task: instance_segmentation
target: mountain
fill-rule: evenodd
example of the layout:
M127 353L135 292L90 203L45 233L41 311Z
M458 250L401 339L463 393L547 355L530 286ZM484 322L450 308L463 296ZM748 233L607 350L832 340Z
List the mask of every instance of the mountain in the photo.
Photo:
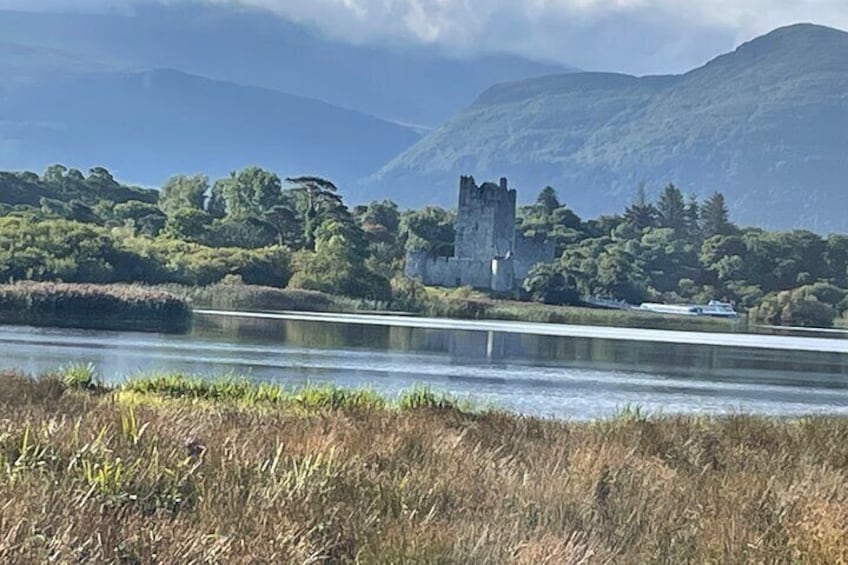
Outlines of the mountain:
M216 178L234 169L255 164L286 174L320 173L343 185L367 174L416 141L420 136L409 128L323 102L270 90L211 80L171 70L128 73L109 71L93 73L63 72L54 68L52 73L33 73L30 78L0 83L0 169L43 170L48 164L59 163L80 168L103 165L122 180L157 186L171 174L201 172ZM44 52L23 51L23 56L48 61Z
M848 33L807 23L774 30L684 75L643 77L597 73L576 73L501 84L486 91L470 106L363 182L362 198L393 192L393 198L409 206L431 202L453 205L459 175L472 173L483 179L507 175L526 200L546 184L554 185L571 206L584 215L620 211L643 181L650 194L657 194L666 183L673 182L685 191L705 196L717 189L725 193L735 221L778 228L805 227L821 230L848 230L848 62Z
M106 66L77 57L61 50L6 41L0 41L0 72L4 78L4 82L19 82L54 73L83 72L92 72L108 70Z
M155 68L174 68L188 73L251 86L270 88L356 110L393 121L430 127L440 124L472 101L480 91L496 83L567 71L566 66L536 62L507 54L491 54L458 59L430 46L358 46L329 39L313 30L284 20L265 11L208 4L139 4L132 14L42 13L0 11L0 36L5 41L39 50L31 58L39 63L59 54L114 70L139 72ZM3 52L0 48L0 69Z

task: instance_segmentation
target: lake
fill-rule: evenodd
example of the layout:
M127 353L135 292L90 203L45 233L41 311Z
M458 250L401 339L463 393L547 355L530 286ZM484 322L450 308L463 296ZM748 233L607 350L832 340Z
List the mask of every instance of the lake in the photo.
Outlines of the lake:
M738 412L784 416L811 414L848 414L848 340L842 338L684 332L501 322L482 322L390 317L296 313L252 315L212 312L196 314L193 331L186 336L0 326L0 368L40 373L71 362L94 362L109 383L135 375L159 371L180 372L211 377L234 373L281 384L331 383L344 387L369 387L389 397L419 384L484 406L494 406L530 415L574 419L607 417L630 405L652 413L724 414Z

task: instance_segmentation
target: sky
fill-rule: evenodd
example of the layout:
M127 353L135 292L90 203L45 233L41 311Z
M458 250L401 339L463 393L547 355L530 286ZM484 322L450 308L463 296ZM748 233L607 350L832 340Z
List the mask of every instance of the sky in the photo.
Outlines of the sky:
M306 24L329 36L358 44L381 43L433 43L461 55L482 52L503 51L577 66L584 69L626 72L636 74L676 73L686 71L739 44L780 26L800 22L811 22L848 30L848 0L201 0L218 4L236 4L271 10L287 19ZM0 8L56 10L132 10L131 5L152 0L0 0ZM196 0L158 0L173 4Z

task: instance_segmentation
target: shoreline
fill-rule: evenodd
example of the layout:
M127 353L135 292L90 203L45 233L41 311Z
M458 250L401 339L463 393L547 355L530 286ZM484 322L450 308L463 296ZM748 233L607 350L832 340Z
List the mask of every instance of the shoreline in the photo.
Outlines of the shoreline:
M245 312L197 309L196 314L222 317L304 321L309 322L339 323L431 329L515 333L550 336L633 341L650 341L662 343L688 344L765 349L782 349L817 352L848 353L848 340L828 338L800 337L760 334L722 333L698 331L664 330L645 328L625 328L609 326L554 324L549 323L483 320L466 320L389 315L293 311L285 312Z

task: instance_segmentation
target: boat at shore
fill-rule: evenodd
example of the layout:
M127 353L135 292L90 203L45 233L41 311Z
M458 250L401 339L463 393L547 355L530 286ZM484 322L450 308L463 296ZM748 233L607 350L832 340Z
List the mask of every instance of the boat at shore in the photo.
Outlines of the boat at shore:
M583 301L588 306L597 308L647 312L677 315L714 317L725 318L737 318L738 314L731 303L713 300L705 305L692 304L686 305L675 305L646 302L638 306L622 300L596 297L591 297Z
M657 313L681 315L694 316L702 316L726 318L737 318L738 314L730 303L712 300L707 305L670 305L658 303L643 303L639 306L639 310Z

